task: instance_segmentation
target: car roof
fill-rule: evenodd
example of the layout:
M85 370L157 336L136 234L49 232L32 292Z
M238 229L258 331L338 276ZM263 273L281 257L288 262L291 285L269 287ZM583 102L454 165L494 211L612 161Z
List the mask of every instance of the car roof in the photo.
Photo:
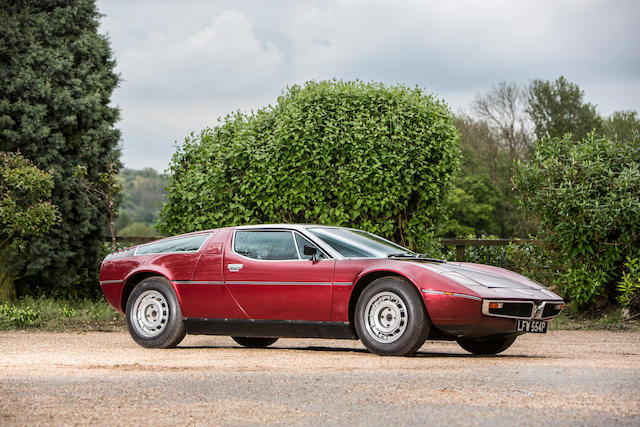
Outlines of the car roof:
M255 225L244 225L234 227L237 229L279 229L283 228L290 229L301 230L312 227L333 228L343 228L345 227L332 226L328 226L316 224L257 224Z

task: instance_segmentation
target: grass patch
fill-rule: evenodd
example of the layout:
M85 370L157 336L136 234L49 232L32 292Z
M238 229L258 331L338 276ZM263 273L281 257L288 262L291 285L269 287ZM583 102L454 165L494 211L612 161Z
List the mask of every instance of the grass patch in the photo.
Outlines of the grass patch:
M570 306L548 325L550 330L600 330L623 331L629 330L640 331L640 324L637 320L623 321L622 309L613 307L590 313L581 313L575 312Z
M95 301L88 299L73 301L41 297L37 298L29 297L23 297L12 303L6 303L0 304L0 330L15 330L72 331L80 332L93 331L126 331L126 325L124 316L116 311L103 299ZM612 307L591 314L577 313L569 306L561 315L549 324L549 330L605 330L620 331L629 330L640 331L640 322L637 318L630 321L623 321L622 311L618 308Z
M41 297L37 298L29 297L23 297L12 303L0 304L0 330L9 330L22 329L31 330L36 329L46 331L121 331L126 329L124 316L116 311L103 299L95 301L88 299L73 301Z

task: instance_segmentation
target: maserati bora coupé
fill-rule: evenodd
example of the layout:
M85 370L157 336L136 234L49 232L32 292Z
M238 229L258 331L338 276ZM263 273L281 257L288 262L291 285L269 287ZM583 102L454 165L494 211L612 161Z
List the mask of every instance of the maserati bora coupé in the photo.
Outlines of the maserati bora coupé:
M229 227L174 236L111 253L102 262L99 282L107 301L117 310L125 314L128 329L134 341L145 347L164 348L177 346L186 334L228 335L241 345L255 348L266 347L281 337L360 339L368 350L378 355L409 355L416 352L426 340L455 340L464 349L474 354L496 354L506 350L522 333L545 333L550 320L559 315L564 305L562 298L540 285L516 273L493 266L431 259L366 231L340 227L283 224Z

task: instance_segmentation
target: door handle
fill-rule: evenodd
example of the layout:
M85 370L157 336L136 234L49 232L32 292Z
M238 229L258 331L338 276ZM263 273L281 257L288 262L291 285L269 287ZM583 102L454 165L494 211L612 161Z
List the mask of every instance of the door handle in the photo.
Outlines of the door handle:
M228 268L230 272L238 272L239 270L243 268L243 264L228 264Z

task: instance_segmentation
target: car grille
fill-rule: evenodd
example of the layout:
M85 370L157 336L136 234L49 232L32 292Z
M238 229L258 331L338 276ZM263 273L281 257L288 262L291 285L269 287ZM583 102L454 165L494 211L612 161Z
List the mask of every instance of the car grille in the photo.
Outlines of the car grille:
M556 317L562 310L564 302L542 302L536 305L534 301L495 300L483 300L482 307L482 313L487 316L502 317L517 319L548 319Z
M528 318L532 317L534 306L533 302L507 302L506 301L497 303L502 307L491 308L493 307L488 307L488 314L493 315L508 317L521 318Z

